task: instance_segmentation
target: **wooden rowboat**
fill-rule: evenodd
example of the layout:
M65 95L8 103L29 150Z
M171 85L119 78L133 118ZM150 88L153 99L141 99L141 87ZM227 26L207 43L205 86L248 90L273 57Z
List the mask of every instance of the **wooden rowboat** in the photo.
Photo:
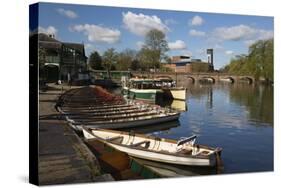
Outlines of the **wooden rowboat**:
M57 109L66 119L72 128L77 130L81 130L81 126L83 125L90 128L119 129L124 128L128 128L144 126L155 124L179 120L180 112L174 110L162 108L157 105L150 105L139 103L134 102L136 101L127 101L127 105L123 105L109 106L98 108L91 108L89 105L89 108L75 109L70 109L58 106Z
M144 126L148 126L154 124L159 124L165 122L176 121L179 117L180 113L171 113L167 114L159 114L151 115L136 117L132 117L120 119L110 120L106 119L98 121L84 122L75 121L75 119L72 119L67 116L65 116L66 120L67 120L71 127L77 130L82 130L82 126L84 126L90 128L95 128L112 129L131 128Z
M74 109L70 110L66 110L63 108L62 110L65 112L88 112L97 113L95 112L102 113L116 111L134 110L136 110L140 108L136 106L131 106L129 107L122 107L118 108L102 109L90 109L78 110Z
M178 141L174 140L153 137L140 134L134 134L126 132L117 131L101 129L90 129L83 126L82 128L84 136L86 140L96 139L105 144L118 150L126 153L131 156L148 160L172 164L184 165L189 166L214 166L220 162L220 156L222 149L220 148L213 148L205 146L194 144L196 136L191 136L191 137L182 139Z

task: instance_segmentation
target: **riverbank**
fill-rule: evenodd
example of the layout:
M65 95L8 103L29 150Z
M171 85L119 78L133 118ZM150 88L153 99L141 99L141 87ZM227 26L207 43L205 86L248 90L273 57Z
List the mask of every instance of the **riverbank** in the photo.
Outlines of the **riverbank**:
M110 174L102 174L100 166L97 159L84 143L83 143L79 137L67 124L60 116L60 115L54 108L57 98L64 92L71 88L68 86L60 87L62 86L51 85L46 91L40 92L39 97L39 165L39 184L42 185L54 184L75 183L109 181L115 181Z

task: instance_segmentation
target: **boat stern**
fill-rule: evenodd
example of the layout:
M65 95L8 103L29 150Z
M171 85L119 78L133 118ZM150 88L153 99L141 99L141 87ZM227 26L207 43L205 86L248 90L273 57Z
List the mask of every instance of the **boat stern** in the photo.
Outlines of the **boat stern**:
M172 95L173 99L180 100L184 100L185 102L186 98L186 89L184 88L180 89L171 89L170 91Z

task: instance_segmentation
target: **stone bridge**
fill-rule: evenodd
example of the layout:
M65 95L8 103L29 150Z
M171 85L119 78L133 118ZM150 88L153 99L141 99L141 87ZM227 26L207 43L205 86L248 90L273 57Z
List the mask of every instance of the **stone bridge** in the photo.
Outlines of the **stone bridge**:
M183 86L189 83L203 82L214 83L222 82L237 83L243 82L246 83L251 84L255 82L255 80L253 76L243 75L235 75L220 73L163 73L137 72L132 72L133 76L149 78L158 78L162 77L170 78L176 81L178 86Z

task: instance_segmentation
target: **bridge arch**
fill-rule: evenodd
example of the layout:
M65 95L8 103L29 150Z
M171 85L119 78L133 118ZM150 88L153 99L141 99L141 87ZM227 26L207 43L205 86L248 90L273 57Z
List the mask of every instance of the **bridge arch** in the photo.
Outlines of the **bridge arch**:
M223 81L233 83L235 82L235 79L234 78L230 76L225 76L227 77L223 77L219 78L219 81L225 82Z
M240 79L238 80L243 82L244 81L248 83L248 84L252 84L254 80L253 79L253 78L247 76L243 76L239 78Z
M163 78L172 80L174 79L170 76L164 75L158 75L160 76L156 76L156 78Z
M204 77L200 77L199 80L200 82L204 82L205 81L210 82L214 84L216 82L215 78L208 76L202 76Z
M191 76L185 76L185 78L191 80L191 81L194 85L195 81L195 78Z

